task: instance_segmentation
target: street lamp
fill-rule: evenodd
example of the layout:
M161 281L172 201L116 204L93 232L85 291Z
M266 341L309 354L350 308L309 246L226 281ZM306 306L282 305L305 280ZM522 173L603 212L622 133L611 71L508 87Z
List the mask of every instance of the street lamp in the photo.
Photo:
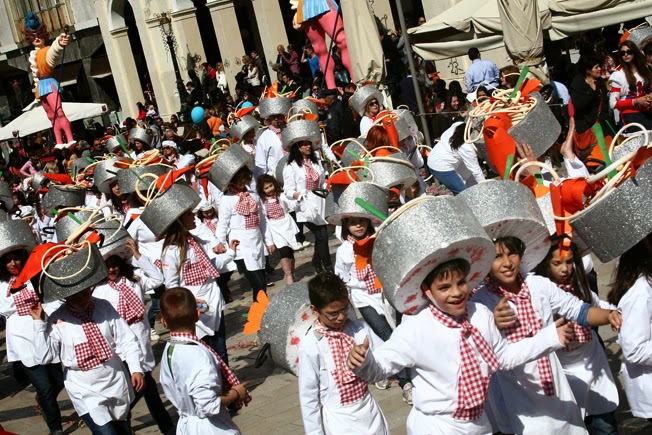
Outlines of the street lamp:
M187 110L186 98L187 92L181 76L175 50L177 46L177 42L172 30L171 19L167 13L160 14L159 24L163 37L171 56L176 79L177 88L180 100L180 111L178 114L179 119L183 124L186 119Z

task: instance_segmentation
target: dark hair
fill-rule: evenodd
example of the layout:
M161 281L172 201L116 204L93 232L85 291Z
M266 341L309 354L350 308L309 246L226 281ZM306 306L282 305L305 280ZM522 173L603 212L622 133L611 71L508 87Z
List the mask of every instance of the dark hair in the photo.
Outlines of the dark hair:
M648 69L645 57L643 55L636 44L630 40L626 40L619 45L618 50L620 51L621 47L626 46L632 51L633 58L632 63L639 74L647 84L647 90L652 84L652 72ZM637 94L637 90L636 79L631 67L624 62L620 62L620 66L626 77L631 94Z
M480 57L480 53L478 49L476 47L472 47L467 51L468 56L472 61L479 58Z
M448 88L451 93L456 94L462 94L463 90L461 85L458 81L454 80L449 83Z
M516 237L511 236L502 237L498 238L494 241L495 245L500 245L510 253L514 253L519 255L519 257L523 257L524 253L525 253L526 247L522 240Z
M337 301L348 301L348 292L345 282L338 276L331 272L327 272L318 274L308 282L309 299L311 304L318 310L320 310L331 303Z
M587 71L591 70L596 65L602 66L602 62L598 56L593 54L590 54L581 56L576 65L578 74L583 77L587 76Z
M256 182L256 190L260 198L264 200L267 196L264 191L264 184L271 183L274 187L276 194L275 198L278 198L283 190L278 182L275 177L268 174L264 174L259 176Z
M296 162L299 167L302 167L303 163L304 157L299 148L299 142L295 142L297 143L292 144L289 154L288 159L288 164L289 166L292 162ZM315 154L314 150L309 156L309 160L313 163L318 163L318 160Z
M9 256L12 256L22 261L24 267L26 262L28 258L28 252L24 249L18 249L7 252L0 258L0 281L8 282L12 277L5 265L9 262Z
M341 229L341 236L342 240L347 240L348 236L350 236L351 235L348 229L348 224L349 218L345 218L342 220ZM365 234L365 237L373 235L375 233L375 229L372 223L369 218L363 218L366 219L368 223L367 230Z
M126 261L121 257L117 255L113 255L104 260L108 268L111 265L117 265L120 271L120 275L133 282L139 282L141 278L134 273L136 269L133 265Z
M634 284L640 276L644 276L651 287L652 285L652 234L649 234L647 237L626 252L620 257L617 268L615 269L610 291L607 296L608 302L617 306L621 299Z
M16 191L12 194L15 195L18 203L17 205L23 206L28 205L26 199L25 194L21 191Z
M508 65L500 69L500 73L504 75L506 83L509 88L514 88L518 80L520 72L517 66L512 65Z
M573 256L573 272L571 276L571 286L573 295L585 302L591 303L591 291L582 260L581 252L575 243L571 242L570 247L570 251ZM548 253L544 259L534 268L534 273L552 280L551 266L551 262L553 255L559 248L559 243L552 243Z
M233 180L237 177L244 172L249 174L247 175L251 177L253 174L251 170L248 166L243 166L243 167L239 169L229 181L228 186L232 186Z
M450 146L452 150L457 150L464 144L465 123L461 123L456 126L454 131L450 139Z
M454 274L458 273L465 277L467 276L470 271L470 263L466 260L461 258L457 258L438 265L426 276L422 284L426 289L430 289L432 283L439 279L445 279Z
M197 302L192 292L186 288L180 287L167 289L160 299L160 308L161 314L171 332L180 329L194 326L197 314Z
M643 54L646 56L650 55L652 52L652 42L648 42L643 48Z

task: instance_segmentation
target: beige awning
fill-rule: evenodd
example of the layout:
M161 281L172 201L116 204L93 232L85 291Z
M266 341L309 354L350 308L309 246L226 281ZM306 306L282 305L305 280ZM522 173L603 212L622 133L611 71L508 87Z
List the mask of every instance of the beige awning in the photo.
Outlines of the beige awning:
M381 82L385 74L384 56L376 27L375 19L367 3L357 0L341 0L343 23L346 35L346 40L352 67L353 80L357 82L366 81Z

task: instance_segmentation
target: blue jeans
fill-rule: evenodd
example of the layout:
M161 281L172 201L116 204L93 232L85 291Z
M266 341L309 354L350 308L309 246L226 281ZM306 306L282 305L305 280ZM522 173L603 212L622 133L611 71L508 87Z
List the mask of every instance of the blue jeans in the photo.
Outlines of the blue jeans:
M62 430L61 413L57 401L57 397L64 387L63 373L60 362L56 364L38 365L31 367L24 366L25 373L29 380L36 390L38 403L41 408L46 424L51 432Z
M367 306L358 308L363 318L375 334L384 341L386 341L391 337L392 331L391 327L385 317L377 312L374 308ZM411 381L410 375L406 368L405 368L395 374L402 389L406 383Z
M204 340L210 347L214 349L228 367L228 357L226 341L225 322L224 316L224 312L222 311L221 319L220 323L219 328L215 333L215 335L205 337Z
M455 196L466 189L466 185L462 179L456 171L436 171L429 168L431 173L438 181L446 186Z
M81 417L91 431L93 435L132 435L130 421L125 421L124 420L118 421L112 421L105 424L101 426L97 425L91 418L90 414L85 414L81 416Z
M158 390L156 382L152 376L151 372L147 372L143 374L145 382L145 386L143 390L139 392L136 392L136 396L130 405L131 410L143 396L144 397L147 407L153 419L162 433L166 434L174 425L170 416L161 400ZM129 366L123 361L123 363L130 374Z
M609 412L611 413L607 413L596 415L587 416L587 428L592 429L591 433L597 435L618 435L618 430L617 423L615 417L614 412Z

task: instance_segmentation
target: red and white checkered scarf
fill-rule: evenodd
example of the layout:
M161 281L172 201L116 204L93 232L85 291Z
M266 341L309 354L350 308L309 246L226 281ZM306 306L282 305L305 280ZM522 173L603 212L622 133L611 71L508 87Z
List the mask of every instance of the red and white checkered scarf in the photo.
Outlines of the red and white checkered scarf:
M369 294L374 294L382 292L382 286L370 264L367 264L363 269L358 269L356 263L356 276L358 280L364 283L366 287ZM355 245L358 240L353 237L349 235L347 239L351 244ZM368 237L367 237L362 240L366 240ZM355 253L354 256L355 259Z
M210 229L213 234L214 236L216 232L216 225L213 221L212 219L207 219L203 221L206 226Z
M237 213L244 217L246 229L254 229L260 226L260 216L258 203L249 192L245 191L243 192L239 192L233 189L229 189L230 193L238 196L238 200L236 203L234 208Z
M463 317L459 320L440 310L431 304L430 310L435 318L445 326L449 328L460 328L461 337L460 342L460 367L457 384L457 408L452 417L459 420L475 420L481 417L485 406L490 377L499 367L499 362L493 350L477 328L468 321L468 312L464 313ZM487 377L482 374L479 361L476 352L470 343L471 338L481 356L488 365L490 373Z
M107 282L110 287L119 292L119 296L117 310L118 314L130 325L143 321L145 308L143 304L132 287L128 285L125 277L123 276L116 282L109 279Z
M286 148L282 146L283 141L282 138L282 129L274 127L273 125L269 125L269 130L275 133L278 138L280 143L281 143L281 148L284 156L289 154L289 152Z
M188 236L187 241L190 248L194 253L197 260L193 263L188 259L182 268L182 272L184 285L193 286L203 285L209 278L215 278L219 277L219 273L212 264L200 245L195 240L192 236Z
M489 290L502 297L506 296L515 303L517 318L514 324L503 329L502 330L507 340L512 343L517 342L525 338L534 336L543 326L542 318L537 317L531 301L531 294L523 276L519 274L517 278L522 285L518 294L514 294L502 288L493 280L488 278L484 281ZM537 364L542 387L546 396L554 396L554 384L549 357L547 355L537 360Z
M328 339L328 344L332 354L335 366L335 370L331 373L336 382L336 384L340 397L341 405L345 405L357 402L363 398L368 390L368 385L366 381L356 376L348 367L346 362L349 352L355 344L354 338L340 330L325 328L319 321L316 321L316 331Z
M273 220L277 220L285 218L285 212L278 198L268 197L264 203L265 208L268 219Z
M17 314L20 316L26 316L30 315L29 310L39 298L32 288L25 286L18 292L13 294L13 300L16 307ZM11 289L15 282L18 276L12 276L9 281L7 285L7 297L11 297Z
M68 309L70 314L81 321L81 325L87 341L74 346L75 354L78 367L83 371L88 371L104 363L112 358L113 353L106 339L92 318L95 306L92 299L86 312L80 313Z
M233 386L241 384L235 375L224 362L214 349L210 347L210 346L193 334L186 333L170 332L171 341L184 342L192 342L202 346L210 351L210 352L217 360L220 367L222 383L222 395L227 395ZM244 405L247 406L252 399L251 395L247 392L243 400Z
M589 327L579 325L577 322L570 322L572 326L573 337L572 342L581 343L585 343L590 342L593 338L592 333L592 329ZM568 284L558 284L558 287L568 293L574 294L572 290L572 285ZM566 347L561 350L570 351L574 349L569 346Z
M304 159L302 165L304 169L305 173L306 183L306 190L311 191L320 187L319 181L320 177L317 171L313 168L312 163L310 159Z

